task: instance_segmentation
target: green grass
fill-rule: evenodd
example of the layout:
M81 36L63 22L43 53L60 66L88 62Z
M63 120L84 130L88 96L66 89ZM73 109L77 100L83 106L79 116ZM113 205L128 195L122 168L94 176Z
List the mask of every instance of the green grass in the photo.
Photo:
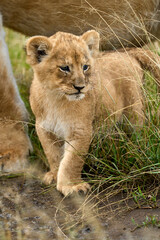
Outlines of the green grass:
M129 135L122 130L121 126L117 125L110 131L100 130L98 134L94 138L89 153L86 158L86 164L83 171L83 177L87 179L90 182L95 183L94 187L97 187L97 184L107 184L107 186L120 186L127 191L136 191L137 187L141 186L144 190L148 187L153 187L152 183L154 182L154 187L159 184L160 174L160 122L159 117L160 113L159 109L160 105L159 97L156 91L154 80L149 73L146 73L145 88L144 93L145 97L146 113L147 122L139 132L134 131ZM32 161L39 159L43 164L41 165L48 165L40 143L36 135L34 127L34 117L31 111L28 100L29 92L29 88L32 78L32 71L26 63L25 57L25 53L23 49L26 40L24 36L6 29L7 33L6 36L6 40L9 47L9 51L14 73L17 79L19 88L22 98L25 103L27 108L30 113L29 134L34 148L34 152L30 157Z
M141 223L143 224L137 224L133 218L132 219L133 224L137 226L132 230L133 233L136 229L144 227L151 227L149 226L160 228L160 221L158 217L159 216L152 215L154 216L146 216L145 220Z

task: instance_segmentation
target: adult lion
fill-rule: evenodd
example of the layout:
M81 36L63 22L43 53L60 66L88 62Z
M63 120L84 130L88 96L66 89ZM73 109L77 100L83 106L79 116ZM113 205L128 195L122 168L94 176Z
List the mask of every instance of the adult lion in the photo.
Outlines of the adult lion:
M160 0L87 0L66 0L62 1L52 0L48 0L44 1L40 0L0 0L0 11L3 16L4 25L27 35L45 35L49 36L58 31L64 31L73 33L78 35L85 31L95 28L101 35L101 45L102 49L112 49L127 46L141 46L150 39L156 39L160 37ZM23 168L30 145L21 122L26 121L26 110L19 96L12 72L9 61L8 54L3 35L2 26L0 26L0 81L1 85L0 96L0 170L11 171Z
M150 38L160 38L160 0L81 0L66 0L62 1L52 0L44 0L46 1L38 0L0 0L0 11L3 16L4 25L15 30L30 36L35 35L45 35L50 36L59 31L64 31L80 35L85 31L93 28L99 32L103 38L103 46L105 49L125 46L142 45Z

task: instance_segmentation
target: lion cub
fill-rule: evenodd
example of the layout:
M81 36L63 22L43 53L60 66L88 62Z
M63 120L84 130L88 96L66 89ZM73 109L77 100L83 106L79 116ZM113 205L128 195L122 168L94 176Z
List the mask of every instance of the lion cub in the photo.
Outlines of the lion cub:
M89 188L89 184L81 180L81 172L84 162L82 156L88 152L92 137L94 122L100 119L101 124L104 119L113 119L119 122L124 114L131 121L129 122L139 125L143 124L144 119L141 88L143 76L143 71L140 64L151 69L154 62L149 60L153 53L137 49L124 52L99 53L99 35L96 31L92 30L85 33L81 36L77 36L67 33L59 32L49 38L41 36L36 36L29 39L26 46L27 54L27 60L34 70L34 78L31 86L30 95L30 101L32 110L36 117L36 130L48 160L50 167L50 171L45 175L44 180L46 184L50 184L53 180L57 181L57 189L65 195L80 191L86 192ZM154 72L156 77L159 78L159 71L155 65Z

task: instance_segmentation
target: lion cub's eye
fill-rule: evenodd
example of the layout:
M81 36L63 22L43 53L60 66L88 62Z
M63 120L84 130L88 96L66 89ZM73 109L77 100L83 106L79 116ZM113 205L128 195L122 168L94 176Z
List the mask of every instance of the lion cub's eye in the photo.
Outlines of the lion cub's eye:
M89 69L89 65L85 65L84 64L83 69L84 72L88 70Z
M59 66L59 69L64 72L70 72L70 70L69 66Z

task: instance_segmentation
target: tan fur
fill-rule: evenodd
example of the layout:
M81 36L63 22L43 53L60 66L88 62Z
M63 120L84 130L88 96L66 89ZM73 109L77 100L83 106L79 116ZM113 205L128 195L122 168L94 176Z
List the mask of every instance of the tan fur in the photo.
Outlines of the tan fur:
M108 49L126 46L133 46L135 45L140 46L147 42L149 38L154 39L160 37L160 0L122 0L118 1L114 0L99 0L101 1L93 0L68 0L62 1L54 0L47 0L43 1L39 0L0 0L0 11L4 17L4 25L29 36L38 35L43 35L50 36L59 31L71 32L78 35L83 33L83 32L93 28L101 34L103 48Z
M28 118L28 114L22 101L20 98L16 84L13 74L10 62L9 57L7 46L5 43L4 36L5 34L3 30L1 20L1 15L0 17L0 98L0 157L0 171L6 171L4 172L15 171L22 171L27 164L27 156L31 147L30 142L25 130L24 122L26 122Z
M57 181L57 189L65 195L82 190L86 192L89 187L89 185L81 180L81 171L84 163L82 156L87 153L92 138L93 128L98 122L110 125L112 120L121 121L123 114L129 119L131 123L140 126L143 124L144 118L141 88L144 73L138 58L139 55L145 68L146 55L151 52L139 49L134 49L122 52L102 53L98 52L99 42L99 34L93 30L85 33L80 37L67 33L58 32L50 38L37 36L29 39L26 46L27 54L27 60L34 70L34 79L31 87L30 98L31 107L36 117L36 125L37 133L41 142L50 165L50 171L45 175L44 180L47 184L51 183L53 179ZM155 62L155 69L152 69L154 73L158 68ZM83 68L86 64L89 69ZM67 65L70 71L65 68ZM78 87L82 89L79 92Z

